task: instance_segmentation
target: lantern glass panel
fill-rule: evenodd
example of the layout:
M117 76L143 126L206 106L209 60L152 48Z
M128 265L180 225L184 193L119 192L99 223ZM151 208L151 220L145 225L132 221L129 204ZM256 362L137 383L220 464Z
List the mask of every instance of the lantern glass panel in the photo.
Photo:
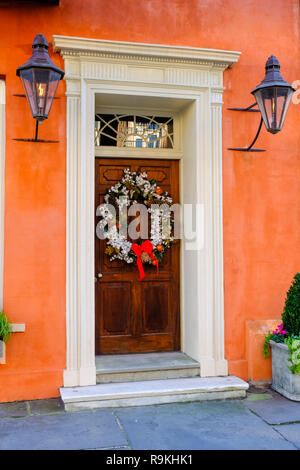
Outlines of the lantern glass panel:
M39 68L30 68L21 71L21 77L33 117L37 119L41 122L48 117L57 88L61 77L60 74L52 70Z
M35 97L34 78L33 69L24 69L26 70L22 70L20 75L27 98L27 99L29 103L32 115L35 116L37 115L37 105Z
M50 72L50 70L34 68L34 78L35 76L34 83L35 92L37 107L37 114L42 120L47 118L46 107L48 93L48 89Z
M254 93L263 118L266 127L268 131L274 134L280 131L282 127L286 114L292 94L292 90L287 87L267 87L258 90Z
M47 100L45 108L45 113L47 117L48 117L52 104L59 82L61 78L60 74L54 71L50 71L50 79L48 87L48 91Z
M279 96L278 101L280 100L281 105L282 109L280 121L279 126L279 127L281 131L286 115L287 111L289 107L290 102L293 94L293 89L287 88L287 92L286 92L285 96Z

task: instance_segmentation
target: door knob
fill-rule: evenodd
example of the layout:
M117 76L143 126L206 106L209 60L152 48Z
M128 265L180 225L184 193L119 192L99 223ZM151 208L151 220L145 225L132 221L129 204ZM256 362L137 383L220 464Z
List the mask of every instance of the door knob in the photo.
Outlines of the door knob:
M98 278L102 278L103 274L102 273L98 273Z

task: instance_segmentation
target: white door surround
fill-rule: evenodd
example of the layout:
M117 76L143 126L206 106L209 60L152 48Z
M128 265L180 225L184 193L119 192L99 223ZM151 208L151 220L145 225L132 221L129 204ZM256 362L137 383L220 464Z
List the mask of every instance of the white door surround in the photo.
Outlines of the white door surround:
M94 160L95 156L94 135L95 95L100 94L140 97L152 97L156 104L159 99L179 104L182 125L181 142L177 157L181 158L181 203L203 203L204 211L204 249L182 253L182 300L181 337L182 351L200 363L201 377L227 375L227 362L224 356L223 256L222 193L222 111L223 71L237 62L240 52L98 40L71 37L53 36L54 50L60 52L65 62L65 78L67 86L67 248L66 309L67 344L67 367L64 373L64 387L92 385L96 383L95 351L94 272Z

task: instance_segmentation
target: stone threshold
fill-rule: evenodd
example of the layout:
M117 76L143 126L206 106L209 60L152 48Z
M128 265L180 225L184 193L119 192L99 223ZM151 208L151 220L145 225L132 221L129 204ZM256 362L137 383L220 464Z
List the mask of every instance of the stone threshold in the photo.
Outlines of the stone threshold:
M130 354L106 355L96 356L97 383L126 382L134 381L153 380L163 378L170 378L191 377L200 375L200 364L185 354L179 351L173 352L146 353Z
M73 387L60 388L61 397L66 411L71 411L100 408L139 406L179 402L184 402L225 399L234 398L245 398L249 384L234 376L228 376L226 377L211 377L207 378L195 377L132 382L98 384L93 386Z

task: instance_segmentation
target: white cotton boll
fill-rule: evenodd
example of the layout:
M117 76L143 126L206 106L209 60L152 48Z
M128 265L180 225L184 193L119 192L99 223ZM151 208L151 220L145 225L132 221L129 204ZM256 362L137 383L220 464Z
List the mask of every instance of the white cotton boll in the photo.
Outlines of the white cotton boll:
M125 254L123 255L128 255L128 254L131 249L131 243L129 242L124 242L123 246L122 247L122 252Z
M145 182L143 178L139 175L139 176L136 177L136 183L140 186L142 186L144 183Z

